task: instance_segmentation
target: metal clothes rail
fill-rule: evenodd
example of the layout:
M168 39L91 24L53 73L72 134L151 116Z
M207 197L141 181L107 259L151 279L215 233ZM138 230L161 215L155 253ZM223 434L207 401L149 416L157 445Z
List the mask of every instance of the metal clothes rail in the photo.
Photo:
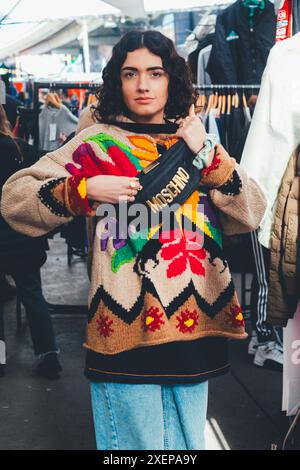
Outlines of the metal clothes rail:
M260 89L261 85L257 84L211 84L209 85L195 85L196 90L197 89L202 89L207 90L212 89L231 89L242 90L240 91L247 89Z

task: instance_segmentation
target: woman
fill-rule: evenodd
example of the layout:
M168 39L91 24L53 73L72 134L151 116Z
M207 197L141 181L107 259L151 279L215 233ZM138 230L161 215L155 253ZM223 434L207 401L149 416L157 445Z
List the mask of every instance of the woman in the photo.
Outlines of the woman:
M0 215L0 276L3 286L6 273L11 275L15 282L18 294L26 310L33 344L34 351L38 358L38 362L34 370L35 374L54 379L59 378L59 373L62 369L57 357L58 349L56 343L50 314L42 292L40 272L40 268L46 261L47 240L43 238L34 239L23 235L11 229ZM1 158L0 181L0 198L3 186L8 178L20 169L33 164L36 159L34 148L21 139L15 139L13 135L3 107L0 104L0 154Z
M149 227L146 234L131 235L121 240L110 235L116 221L112 219L111 224L96 219L95 214L104 202L115 204L124 199L133 203L140 188L136 175L181 138L196 155L206 139L205 129L193 110L193 91L185 61L177 54L172 41L156 31L133 31L126 34L113 49L112 57L103 72L103 85L98 92L99 104L95 112L98 123L84 130L61 149L47 155L31 168L20 172L7 182L2 203L3 215L13 227L31 236L41 235L79 214L89 215L91 283L86 343L87 355L85 374L90 381L97 449L203 449L209 378L228 371L227 338L246 339L243 318L226 261L222 256L222 230L229 234L255 230L264 214L265 199L261 191L220 145L212 150L206 168L200 171L201 187L190 196L182 210L175 214L175 228L168 232L164 227ZM176 134L153 133L153 125L162 125L166 119L181 122ZM153 134L124 130L123 121L148 125ZM181 222L185 215L196 229L195 233L185 230ZM198 210L199 197L205 215Z

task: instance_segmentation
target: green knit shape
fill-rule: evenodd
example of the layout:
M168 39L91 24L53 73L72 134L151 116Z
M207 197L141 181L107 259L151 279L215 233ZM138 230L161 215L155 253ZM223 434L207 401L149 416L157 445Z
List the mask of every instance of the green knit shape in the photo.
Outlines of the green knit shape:
M103 152L107 154L109 147L113 146L117 146L124 152L131 162L139 170L143 169L138 158L131 153L130 147L114 137L106 133L100 133L83 140L85 142L92 141L96 143L100 148Z
M128 242L121 248L115 251L112 257L112 271L117 272L121 266L134 260L136 256L136 254L140 252L148 241L148 228L147 230L142 231L138 237L134 238L129 237Z
M205 223L209 229L212 235L213 239L219 246L222 249L223 244L222 235L221 231L214 227L213 226L210 222L205 222Z

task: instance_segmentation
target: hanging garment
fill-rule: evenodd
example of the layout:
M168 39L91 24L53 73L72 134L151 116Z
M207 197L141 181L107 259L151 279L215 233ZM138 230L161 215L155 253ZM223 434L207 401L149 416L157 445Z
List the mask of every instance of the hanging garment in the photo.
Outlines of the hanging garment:
M61 136L63 135L67 136L74 132L78 122L78 118L74 116L66 106L62 105L60 108L45 106L41 111L39 117L39 148L46 151L52 151L57 149L61 144Z
M274 205L282 178L291 155L296 146L300 140L300 33L289 39L277 43L271 51L263 78L261 87L242 157L241 164L248 172L264 189L268 200L268 206L259 231L259 242L267 248L270 247L271 228L274 218Z
M276 200L274 218L271 237L271 253L270 278L268 308L268 321L274 325L285 326L289 318L292 318L296 309L300 296L300 253L299 226L300 204L299 198L300 190L300 144L291 157L283 178L281 186Z
M192 75L192 79L193 83L197 83L197 75L198 59L200 51L213 43L214 37L214 33L209 33L211 34L208 34L200 40L199 41L197 46L196 49L191 52L188 56L188 64L190 68Z
M295 318L289 320L286 328L283 329L283 347L284 353L283 376L283 389L282 410L286 412L288 416L295 415L300 407L300 302L294 317Z
M228 151L239 163L241 155L237 155L237 146L245 125L245 120L243 111L241 107L237 108L233 107L229 116L228 117L228 124L227 128L228 138Z
M255 11L253 21L253 29L249 23L249 9L243 6L242 1L239 0L221 12L217 17L215 37L207 69L213 83L218 84L253 84L260 83L263 71L265 67L270 50L275 42L276 19L273 4L267 0L263 10L259 9Z
M297 34L300 30L300 0L293 0L293 14L292 29L292 33L293 35Z
M208 46L202 49L199 53L198 59L197 76L197 82L198 86L205 85L210 85L211 83L211 79L209 74L206 70L210 55L212 49L212 45L208 45Z
M243 107L244 116L245 120L245 125L250 125L252 120L251 112L249 107L247 106L248 107Z
M216 119L217 119L217 115L218 111L216 108L212 108L209 113L208 120L208 132L211 134L215 134L217 137L217 143L219 144L221 143L220 140L219 130Z

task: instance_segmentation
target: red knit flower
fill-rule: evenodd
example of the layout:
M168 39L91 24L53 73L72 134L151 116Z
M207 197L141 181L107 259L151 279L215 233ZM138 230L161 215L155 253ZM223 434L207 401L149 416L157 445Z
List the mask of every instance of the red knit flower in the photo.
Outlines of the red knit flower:
M218 169L220 162L221 164L221 159L217 156L221 154L215 153L215 155L211 163L207 168L203 168L201 171L201 176L203 177L207 176L214 170Z
M171 241L170 243L164 244L161 250L161 255L164 260L172 260L167 269L167 277L170 278L175 277L184 273L189 263L191 271L195 274L205 276L205 269L200 260L204 260L207 254L200 241L198 233L183 231L183 235L178 228L174 231L160 234L159 240L162 244L166 239Z
M79 175L87 178L98 175L110 175L134 177L138 172L136 168L125 153L116 145L112 145L108 148L107 152L113 163L103 160L96 155L91 145L87 143L83 143L73 153L72 157L75 164L79 165L79 168L72 163L67 163L65 167L72 175Z
M238 328L238 327L242 327L246 324L245 323L240 306L235 306L230 308L230 313L228 312L226 312L227 318L228 316L227 322L230 326Z
M109 317L107 316L103 316L96 320L96 321L98 325L97 329L102 336L107 337L111 335L114 331L111 327L113 320L109 320Z
M165 322L160 318L163 316L163 313L159 313L159 308L155 307L152 307L146 311L142 316L142 324L144 331L149 331L153 332L161 329L161 324L162 326Z
M178 325L177 323L176 328L178 328L180 332L184 333L188 332L192 333L195 329L198 324L198 322L199 314L198 314L195 309L192 313L187 308L186 310L181 312L181 316L176 316L177 321L178 319Z

